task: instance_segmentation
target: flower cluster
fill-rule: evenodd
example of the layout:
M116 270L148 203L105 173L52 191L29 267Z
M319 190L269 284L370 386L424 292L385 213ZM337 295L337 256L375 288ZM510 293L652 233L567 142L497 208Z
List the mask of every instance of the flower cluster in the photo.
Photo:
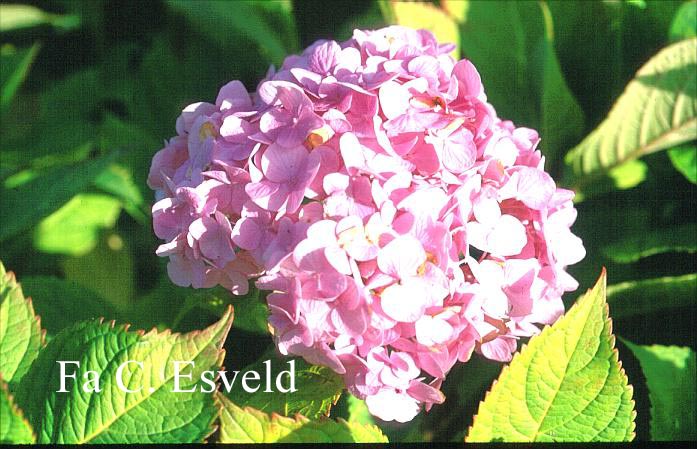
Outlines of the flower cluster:
M544 170L537 132L499 119L486 98L478 72L470 62L451 58L452 45L439 44L431 33L396 26L374 31L356 31L349 42L318 41L299 55L289 56L277 73L272 70L251 95L238 80L221 88L215 104L197 102L184 109L176 124L177 133L154 158L148 181L159 199L152 209L156 236L166 241L156 253L169 257L168 274L177 285L201 288L222 285L238 296L246 293L251 278L259 289L268 290L269 320L279 350L331 368L343 376L350 392L365 400L371 412L383 420L409 421L423 408L445 400L438 387L456 361L466 362L475 350L491 360L510 361L519 338L540 332L537 324L551 324L563 311L561 295L578 287L564 269L586 255L581 241L568 230L576 217L571 191L560 189Z

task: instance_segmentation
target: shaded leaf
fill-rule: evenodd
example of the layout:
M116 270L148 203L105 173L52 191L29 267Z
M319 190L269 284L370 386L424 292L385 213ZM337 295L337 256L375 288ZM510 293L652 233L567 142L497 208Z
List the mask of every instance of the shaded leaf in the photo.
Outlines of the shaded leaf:
M227 313L216 323L204 330L181 335L153 330L147 333L127 331L127 327L96 321L83 322L64 330L49 342L20 384L16 398L36 432L39 443L61 443L70 444L93 443L154 443L201 442L213 431L212 425L219 412L211 394L174 392L174 361L192 361L196 364L180 370L181 374L192 374L191 378L181 377L180 390L206 386L199 380L203 371L219 369L224 355L222 347L232 322L232 310L228 309ZM60 373L57 361L80 361L79 368L74 365L66 366L66 373L76 372L77 383L67 378L66 386L67 392L60 393ZM100 393L83 391L84 374L90 370L100 373ZM133 390L142 387L138 392L127 393L118 387L116 373L118 367L128 361L142 362L142 369L133 363L125 365L122 378L124 386Z
M5 268L0 261L0 373L5 381L14 385L22 378L38 355L39 351L43 344L44 336L40 324L40 319L35 315L31 300L24 297L21 286L17 282L13 272L5 272Z
M222 408L220 427L220 443L272 443L276 442L293 443L332 443L351 442L368 443L387 442L387 439L376 426L338 420L323 419L318 421L312 421L301 415L291 418L278 415L273 413L270 415L250 407L241 408L233 403L222 394L217 396Z
M643 258L658 254L672 252L685 252L692 253L697 252L697 242L695 242L695 236L697 236L697 224L690 223L669 228L636 234L630 235L621 240L608 246L603 249L603 253L609 258L615 262L622 263L631 263Z
M249 406L267 413L273 412L286 416L291 416L298 413L312 419L329 414L331 408L339 399L344 389L344 383L341 377L325 366L310 365L301 358L284 357L274 351L261 356L257 362L243 369L242 372L253 370L262 373L266 371L266 360L270 361L271 373L279 373L290 369L289 361L294 360L295 370L295 387L298 391L285 393L277 392L273 394L261 393L249 393L243 390L241 383L236 383L227 395L241 406Z
M241 36L252 41L257 47L257 51L267 55L270 60L277 64L281 63L285 57L298 49L297 35L292 14L292 3L287 0L283 0L271 2L237 2L233 3L216 1L198 1L193 3L188 1L174 0L168 0L167 4L173 9L185 15L197 29L225 48L239 45L232 36Z
M694 306L697 302L697 274L688 274L680 276L671 276L659 278L624 282L609 286L607 290L608 302L613 306L613 315L616 319L639 315L652 316L664 310Z
M10 105L16 93L26 77L30 67L40 49L40 45L35 44L31 47L26 49L18 50L12 53L7 52L6 48L0 49L0 63L3 69L0 73L0 113L5 113ZM6 5L0 5L1 8Z
M690 39L672 45L662 50L642 67L616 102L606 119L589 135L567 155L566 160L574 189L582 190L600 175L626 162L663 149L697 138L697 39Z
M14 404L14 399L10 393L7 385L4 380L0 377L0 444L34 444L36 439L31 427L24 417L22 411Z
M42 322L47 332L52 335L77 322L97 318L115 319L119 317L118 312L107 302L96 293L75 283L54 277L46 276L27 276L22 279L23 290L32 298L34 309L42 318Z
M540 129L542 140L541 147L549 163L554 165L561 155L564 148L576 141L583 129L583 113L564 80L554 48L554 28L551 14L544 2L471 1L451 2L446 3L451 15L464 17L460 27L461 55L471 60L480 72L489 102L495 106L499 116L512 120L518 125ZM463 14L452 11L461 7Z
M666 346L657 345L645 346L639 345L623 340L639 360L642 370L647 382L651 404L651 439L655 441L697 441L697 414L695 409L697 386L697 365L694 351L688 347Z
M604 269L596 285L577 301L572 308L551 327L546 327L539 336L534 336L503 371L482 403L467 436L468 442L500 441L628 441L634 438L634 419L636 415L632 398L633 391L621 366L614 343L605 295L606 275Z
M0 215L3 224L0 228L0 242L29 228L61 206L86 187L110 164L115 154L109 155L67 166L48 170L39 176L15 189L1 189L2 201L0 201Z
M144 205L144 201L142 193L134 181L131 171L120 165L116 164L112 164L95 179L94 185L100 189L113 195L121 200L126 211L132 216L142 222L146 221L148 217L143 211Z

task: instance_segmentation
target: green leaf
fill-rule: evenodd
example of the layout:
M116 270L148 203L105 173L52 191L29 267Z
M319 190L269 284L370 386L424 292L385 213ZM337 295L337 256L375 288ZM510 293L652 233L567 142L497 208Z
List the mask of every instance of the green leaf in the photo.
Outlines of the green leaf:
M672 45L662 50L642 67L616 102L606 119L566 156L571 183L576 190L583 190L609 170L629 161L697 138L697 39L690 39Z
M367 425L371 424L375 424L373 416L370 412L364 400L358 398L352 394L348 393L347 397L349 418L348 421Z
M542 139L541 147L549 163L554 165L561 155L562 150L576 141L583 129L583 113L564 80L554 48L554 33L552 17L545 2L464 1L446 3L452 15L464 17L460 29L462 56L471 60L480 72L489 102L495 106L500 116L514 121L520 126L532 127L540 130ZM465 10L463 14L452 12L456 7Z
M135 263L129 243L116 233L110 232L102 235L94 250L80 257L67 257L63 259L61 264L66 279L77 283L98 294L121 312L129 311L135 302L136 277Z
M633 388L629 386L615 348L605 296L606 275L604 270L594 288L581 297L570 310L551 327L547 327L537 336L532 337L529 342L504 370L482 403L467 436L468 442L502 441L628 441L634 439L634 402L632 398Z
M17 283L13 272L5 272L5 268L0 261L0 373L5 381L14 385L22 378L38 355L39 351L43 344L44 335L40 325L40 319L35 315L31 300L24 297L21 286Z
M120 314L107 302L96 293L75 283L54 277L46 276L27 276L22 279L23 288L27 295L31 297L34 308L41 317L45 329L51 335L55 335L62 330L77 322L97 318L117 319Z
M671 24L669 34L670 40L673 42L684 39L697 37L697 1L693 0L684 3L677 12Z
M227 395L241 406L248 406L269 413L274 412L286 416L300 414L312 419L329 414L331 408L339 399L344 389L344 383L341 377L328 368L323 366L311 365L300 358L283 357L275 352L268 352L255 363L247 367L242 372L252 370L259 372L265 372L266 368L265 361L269 360L271 364L271 372L277 372L290 369L289 361L294 360L295 370L295 386L298 391L285 393L279 392L272 394L250 394L243 390L241 383L235 384L232 389Z
M213 1L199 1L194 3L180 0L168 0L167 4L173 9L183 14L199 30L214 42L225 48L236 47L240 43L231 36L239 36L246 40L251 40L256 47L256 51L265 55L276 64L280 64L286 56L296 51L299 47L292 12L292 3L288 0L282 0L271 2L237 2L233 4L227 2Z
M623 340L639 360L642 370L647 382L651 404L651 439L655 441L697 441L697 415L695 411L697 384L697 365L694 351L688 347L666 346L657 345L647 346L637 345L627 341Z
M673 166L689 180L692 184L697 184L697 146L693 145L685 145L668 150L668 154Z
M36 226L34 233L34 246L41 251L48 253L56 253L77 256L83 255L94 249L97 244L101 230L112 228L120 214L121 208L120 201L111 196L100 194L82 193L75 196L61 208L44 219Z
M138 221L145 222L148 218L143 211L144 203L143 195L133 179L131 172L126 168L117 164L113 164L97 176L94 183L96 187L104 191L113 195L121 200L126 211Z
M232 310L228 309L227 313L216 323L204 330L181 335L168 332L128 332L127 327L96 321L82 322L63 331L50 341L19 385L16 398L37 433L38 443L69 444L94 443L156 443L201 442L213 431L212 423L219 414L212 395L201 393L198 388L206 387L199 378L203 371L220 369L224 354L222 347L232 322ZM181 377L180 390L197 387L197 391L189 393L174 392L174 361L193 361L195 365L180 369L181 374L192 374L191 378ZM74 365L66 366L66 373L76 372L77 383L68 378L65 385L68 392L60 393L60 369L56 361L80 361L79 368ZM99 372L101 393L83 391L84 374L90 370ZM116 373L119 366L128 361L142 362L142 369L132 363L126 364L123 373L123 385L138 392L127 393L118 387Z
M79 17L72 15L60 15L48 13L34 6L17 4L0 4L0 32L12 31L18 29L29 28L41 25L51 25L59 29L68 30L78 27L80 23Z
M391 1L389 4L391 11L384 11L385 19L389 20L392 15L396 24L417 29L426 29L432 32L436 37L440 43L452 43L457 46L452 55L454 58L459 59L459 46L460 42L458 24L444 10L431 3L423 2L411 2Z
M318 421L312 421L301 415L291 418L267 413L248 407L240 408L222 394L217 396L222 408L220 427L220 443L227 443L341 443L346 442L369 443L383 443L388 441L378 427L339 419L335 421L326 418Z
M1 189L2 201L0 201L0 216L2 220L2 226L0 226L0 242L29 228L61 206L86 187L110 164L115 154L109 155L64 167L55 168L48 171L15 189Z
M639 315L652 316L665 310L690 307L697 303L697 274L688 274L680 276L673 276L636 281L623 282L609 286L607 290L608 302L613 306L613 316L617 319Z
M0 444L33 444L36 440L35 436L31 427L24 417L20 409L15 405L14 400L5 381L0 376Z
M646 257L658 254L673 252L683 252L692 253L697 252L697 242L694 241L697 234L697 224L691 223L676 226L669 228L631 235L604 248L603 253L610 259L618 263L631 263Z
M35 43L32 47L25 49L9 52L5 46L0 51L0 63L3 69L0 75L0 113L5 113L9 107L16 93L28 74L31 65L39 51L40 45ZM0 9L4 6L0 4Z

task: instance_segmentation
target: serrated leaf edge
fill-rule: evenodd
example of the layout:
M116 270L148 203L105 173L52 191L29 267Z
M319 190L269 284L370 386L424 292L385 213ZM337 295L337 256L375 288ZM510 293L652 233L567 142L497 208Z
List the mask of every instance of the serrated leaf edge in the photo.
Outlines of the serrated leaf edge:
M609 315L609 306L605 298L604 302L605 306L603 311L603 315L607 324L607 331L610 338L611 356L614 362L617 362L618 371L621 377L624 390L630 394L630 401L632 408L631 418L632 422L629 431L629 441L633 441L636 436L636 424L635 420L637 415L635 401L633 397L634 391L633 386L628 382L628 378L619 358L619 352L615 346L616 341L616 337L612 332L613 322ZM524 344L509 363L504 366L498 378L493 382L491 387L485 394L484 398L480 402L478 410L490 395L493 389L501 378L503 378L510 371L510 367L530 345L533 339L537 339L554 326L552 325L545 325L539 334L532 337L528 343ZM595 285L603 279L602 291L606 292L606 269L603 267L599 278ZM474 415L472 425L469 426L465 440L466 443L477 419L479 412ZM580 299L582 299L594 288L590 288L586 292Z

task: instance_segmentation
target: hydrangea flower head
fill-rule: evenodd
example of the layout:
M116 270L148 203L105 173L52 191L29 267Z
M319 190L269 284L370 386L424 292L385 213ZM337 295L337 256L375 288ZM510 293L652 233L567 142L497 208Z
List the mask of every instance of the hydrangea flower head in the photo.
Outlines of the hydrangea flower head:
M185 108L176 123L177 134L154 157L148 183L157 193L152 218L156 235L165 241L156 253L169 258L168 271L174 284L202 288L222 285L238 296L247 293L250 280L268 293L269 321L279 350L328 367L342 375L350 392L365 400L371 413L384 420L410 421L420 410L444 401L440 386L455 362L467 362L475 351L492 360L510 361L518 339L539 333L538 325L553 323L563 312L562 293L576 289L578 284L564 269L585 257L584 245L569 229L576 217L571 191L558 188L545 170L537 133L499 118L487 98L477 69L467 60L456 61L448 54L454 46L438 43L430 32L393 26L374 31L357 31L347 42L318 41L301 54L288 57L278 71L271 71L252 94L237 80L222 87L215 103L196 103Z

